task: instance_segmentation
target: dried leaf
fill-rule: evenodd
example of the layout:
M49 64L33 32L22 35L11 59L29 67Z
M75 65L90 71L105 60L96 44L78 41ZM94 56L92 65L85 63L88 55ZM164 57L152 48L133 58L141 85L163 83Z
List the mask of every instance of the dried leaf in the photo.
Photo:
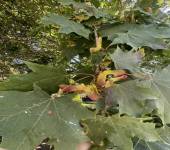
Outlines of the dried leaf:
M88 97L92 100L96 101L97 100L100 98L100 94L98 92L97 88L94 84L88 85L80 84L76 84L78 85L60 85L60 89L62 90L63 93L71 93L73 92L79 94L83 94L85 98L86 96ZM61 92L59 89L60 94Z

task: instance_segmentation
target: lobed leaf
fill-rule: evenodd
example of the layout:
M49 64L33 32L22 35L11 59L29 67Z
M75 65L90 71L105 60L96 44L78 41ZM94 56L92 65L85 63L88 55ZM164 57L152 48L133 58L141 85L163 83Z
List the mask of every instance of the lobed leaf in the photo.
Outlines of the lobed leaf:
M111 88L106 89L105 92L106 96L105 97L105 101L106 105L111 106L117 104L119 105L119 110L120 114L126 114L134 116L141 116L150 113L154 110L158 110L156 109L159 108L159 95L155 91L150 88L144 87L139 86L137 81L133 80L129 81L127 81L123 83L119 84L117 84Z
M49 24L55 25L59 25L60 27L60 28L59 32L62 33L68 34L73 33L75 33L88 39L89 38L90 30L85 28L82 24L69 20L67 17L62 16L52 13L54 14L49 14L49 15L44 17L43 19L43 23L46 25L51 25Z
M129 69L131 71L135 71L140 69L138 69L140 62L142 62L142 60L143 54L139 51L135 52L131 51L127 52L123 52L118 46L117 48L112 55L111 53L110 56L113 61L116 68L117 69Z
M170 77L169 79L170 75L170 65L168 66L160 71L161 70L156 71L153 75L150 81L152 82L152 88L154 88L156 92L160 94L160 98L159 96L162 105L161 105L159 110L161 111L164 118L164 120L166 123L170 123L170 114L169 116L170 101L169 96L170 98Z
M145 46L149 47L153 49L166 49L167 46L165 42L164 43L164 39L169 39L170 37L170 31L168 26L164 26L148 25L130 24L112 24L112 25L104 27L100 30L101 34L105 37L108 37L109 40L111 40L113 45L116 44L125 44L129 45L133 48L136 49Z
M82 142L83 142L89 139L84 135L82 130L79 124L79 120L87 117L91 117L94 115L90 111L71 101L71 96L66 96L56 99L50 99L49 95L40 89L41 88L35 87L34 91L26 92L8 91L0 92L0 127L1 125L0 131L0 135L4 138L0 146L7 149L24 150L31 150L35 148L42 140L48 137L50 138L50 144L54 145L55 149L65 150L67 149L71 150L75 150L77 145Z
M170 101L169 99L170 95L169 90L170 92L170 78L169 80L170 72L170 66L168 66L161 70L158 70L154 73L153 73L148 80L142 81L142 83L141 85L139 84L140 87L151 89L153 91L155 91L155 95L157 98L156 103L157 101L157 109L158 113L160 116L164 124L165 123L170 123L170 117L169 113Z

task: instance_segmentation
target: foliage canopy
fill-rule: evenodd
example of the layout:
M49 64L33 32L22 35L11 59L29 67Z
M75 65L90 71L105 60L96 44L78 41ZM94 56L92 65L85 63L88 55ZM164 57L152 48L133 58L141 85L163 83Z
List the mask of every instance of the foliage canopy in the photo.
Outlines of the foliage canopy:
M15 57L15 53L23 55L29 51L36 57L21 57L26 60L17 66L27 67L27 73L17 75L13 73L9 75L5 81L0 82L0 135L2 139L0 146L7 149L26 150L34 149L44 139L49 138L49 144L54 146L55 149L64 150L66 149L75 150L79 144L89 142L90 150L105 150L109 149L120 150L165 150L170 149L170 131L169 127L170 121L169 110L170 102L169 98L170 78L169 52L170 34L170 26L168 17L161 12L159 8L165 4L161 0L151 0L125 1L116 0L108 1L104 0L98 1L60 0L56 2L52 0L44 2L32 0L24 4L20 1L12 1L6 2L0 7L10 7L0 12L1 19L4 23L4 27L2 35L1 49L8 53L10 58L1 62L6 62L10 63ZM39 60L39 55L45 55L48 54L49 61ZM38 46L32 47L28 43L34 39L33 45L38 42ZM10 28L9 32L6 32L5 25ZM8 45L12 45L12 49L8 49ZM13 22L12 29L9 22ZM27 11L23 11L27 5ZM37 5L41 9L35 9ZM22 33L22 36L15 33ZM3 56L7 55L3 51Z

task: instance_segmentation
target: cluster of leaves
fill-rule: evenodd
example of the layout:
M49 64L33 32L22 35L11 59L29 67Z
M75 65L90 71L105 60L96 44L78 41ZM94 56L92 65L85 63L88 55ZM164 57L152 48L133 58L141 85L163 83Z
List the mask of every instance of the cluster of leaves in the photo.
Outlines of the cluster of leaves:
M148 51L159 51L163 56L169 50L170 30L169 24L159 21L156 14L157 12L158 1L152 1L152 3L145 3L141 0L131 6L127 6L123 2L116 0L99 2L94 0L90 2L82 2L70 0L59 0L57 4L59 10L57 14L49 14L41 20L47 26L51 26L57 32L58 50L62 56L57 67L48 65L41 65L28 62L24 62L32 72L22 75L12 75L6 80L0 83L0 134L3 138L0 146L7 149L28 150L36 148L36 145L48 137L48 146L56 149L63 150L67 149L74 150L82 143L89 144L88 148L92 150L104 150L108 149L123 150L163 150L170 149L169 142L170 134L170 130L169 126L170 122L169 109L170 67L167 62L166 66L160 66L149 72L144 67L148 58ZM93 111L80 104L86 104L82 97L79 96L81 103L74 102L77 93L90 98L88 107L93 106ZM59 93L50 96L50 94L57 92L59 88ZM99 93L99 98L93 95ZM60 85L63 84L68 84L69 80L71 85ZM61 91L68 94L61 95ZM112 8L118 8L113 10Z

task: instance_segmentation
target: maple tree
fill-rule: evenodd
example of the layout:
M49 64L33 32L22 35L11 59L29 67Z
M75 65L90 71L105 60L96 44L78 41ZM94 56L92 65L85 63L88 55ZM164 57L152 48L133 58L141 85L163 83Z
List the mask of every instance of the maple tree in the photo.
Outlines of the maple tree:
M88 150L106 150L110 149L119 150L165 150L170 149L170 116L169 110L170 102L169 98L170 82L169 50L170 36L170 28L168 16L161 16L160 8L163 2L159 0L139 0L135 2L131 2L115 0L109 1L104 0L98 1L58 0L54 11L45 14L38 23L47 28L47 34L50 29L50 37L53 37L57 48L55 51L58 55L53 65L38 64L34 62L24 61L24 63L29 69L29 73L16 75L12 74L7 77L7 79L0 83L0 135L2 139L0 146L6 149L26 150L35 149L55 149L64 150L68 149L73 150L77 149L82 150L84 146ZM152 66L153 56L161 63ZM161 64L162 57L164 60Z

